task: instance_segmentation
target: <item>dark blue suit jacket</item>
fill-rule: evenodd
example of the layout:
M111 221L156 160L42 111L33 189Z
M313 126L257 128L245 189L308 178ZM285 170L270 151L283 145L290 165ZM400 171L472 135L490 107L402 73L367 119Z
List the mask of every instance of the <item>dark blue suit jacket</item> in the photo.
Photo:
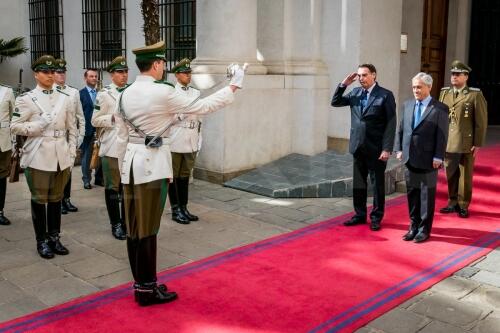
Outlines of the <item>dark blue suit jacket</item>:
M418 125L413 129L415 103L414 99L406 101L403 105L401 113L401 119L397 130L394 150L403 152L403 163L407 163L412 167L424 170L433 170L433 159L437 158L444 160L448 134L448 127L449 123L448 116L448 106L432 98L423 115Z
M391 91L381 87L376 83L363 110L361 103L361 97L363 89L361 87L357 87L347 94L343 95L347 87L338 86L332 99L331 105L335 107L350 106L351 110L351 124L349 150L352 155L362 146L371 158L377 159L383 150L392 152L393 148L396 125L396 108L394 96Z
M85 136L92 136L95 132L95 127L93 127L91 121L94 108L94 103L93 105L92 99L86 87L84 87L84 88L80 90L80 99L85 119Z

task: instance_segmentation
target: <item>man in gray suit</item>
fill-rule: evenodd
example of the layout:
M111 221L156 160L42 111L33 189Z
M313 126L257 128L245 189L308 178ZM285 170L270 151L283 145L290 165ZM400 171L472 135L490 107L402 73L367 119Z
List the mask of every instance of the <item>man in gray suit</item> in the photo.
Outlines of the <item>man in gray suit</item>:
M425 73L418 73L412 80L412 88L415 99L408 100L403 104L400 123L397 131L394 150L397 152L396 157L406 165L407 169L405 174L410 221L409 231L403 236L403 240L408 241L412 240L417 243L423 242L429 238L433 220L435 205L435 198L438 170L443 164L444 157L448 134L448 106L431 97L430 93L433 80L431 76Z

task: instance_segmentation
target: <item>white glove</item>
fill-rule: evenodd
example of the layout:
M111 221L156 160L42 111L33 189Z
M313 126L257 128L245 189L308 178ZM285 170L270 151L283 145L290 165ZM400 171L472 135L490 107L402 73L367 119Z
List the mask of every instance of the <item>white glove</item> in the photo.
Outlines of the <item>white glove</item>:
M233 85L241 89L243 86L243 81L247 64L243 65L243 67L241 67L237 64L232 64L227 68L228 75L231 79L229 85Z

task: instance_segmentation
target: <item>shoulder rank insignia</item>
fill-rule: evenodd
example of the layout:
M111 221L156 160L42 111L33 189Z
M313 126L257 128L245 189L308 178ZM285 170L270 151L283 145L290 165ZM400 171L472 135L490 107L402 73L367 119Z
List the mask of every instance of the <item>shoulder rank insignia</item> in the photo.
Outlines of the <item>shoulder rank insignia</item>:
M161 80L157 80L153 82L158 83L159 83L167 85L172 87L175 88L175 86L171 83L167 81Z
M477 91L475 92L481 91L479 88L469 87L469 90L472 91Z
M448 90L451 88L449 87L445 87L441 88L441 90Z
M56 90L56 91L67 96L69 96L69 94L61 90L57 89Z

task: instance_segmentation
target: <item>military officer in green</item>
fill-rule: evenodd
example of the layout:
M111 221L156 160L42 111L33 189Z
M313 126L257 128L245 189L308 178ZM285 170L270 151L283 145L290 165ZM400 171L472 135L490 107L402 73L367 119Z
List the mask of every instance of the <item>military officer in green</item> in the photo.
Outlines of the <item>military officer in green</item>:
M171 142L170 147L172 154L173 179L169 186L169 193L168 195L171 207L172 219L176 222L182 224L188 224L192 221L197 221L198 217L190 213L187 208L188 198L189 179L195 163L195 159L199 150L201 141L201 124L200 117L195 114L180 117L179 121L170 130L170 138ZM195 99L200 96L200 91L190 86L191 78L191 68L189 59L184 58L170 70L175 73L176 81L175 88L179 93Z
M126 60L124 56L118 56L108 65L107 70L110 74L112 83L99 91L97 95L92 118L92 125L97 129L99 144L100 145L99 152L103 173L105 192L105 201L111 226L112 235L117 239L122 240L126 239L123 204L122 198L123 194L118 163L118 152L115 143L117 135L117 130L113 121L113 116L116 110L117 101L122 90L126 87L128 78L128 68Z
M20 162L21 167L25 169L26 180L31 193L31 211L38 252L41 257L49 259L54 257L54 254L65 255L69 253L68 249L62 244L59 237L61 224L61 201L63 197L63 191L70 174L70 168L73 166L76 154L77 131L75 118L74 105L71 98L68 94L54 88L55 58L49 55L44 55L39 58L31 65L37 85L35 89L17 97L11 124L11 133L28 137L22 149L22 156Z
M474 160L480 147L484 145L487 126L487 103L482 93L479 89L466 86L471 68L456 59L451 66L451 87L443 87L440 93L439 100L449 106L449 133L446 151L445 164L448 186L448 205L440 209L440 213L452 213L457 212L460 217L465 218L469 216L469 206L472 196L472 184Z
M56 59L54 78L54 88L69 95L72 99L73 107L77 123L76 123L79 133L79 141L77 144L77 148L81 143L85 134L85 120L79 96L79 90L66 84L66 80L67 62L63 59ZM61 213L64 214L68 214L68 212L75 212L79 210L71 201L71 172L69 179L64 189L64 194L62 202Z
M119 163L124 191L125 213L127 232L127 248L130 265L135 282L134 286L135 300L142 306L174 301L177 297L176 292L168 291L165 285L157 284L156 267L157 245L157 236L168 190L168 180L172 178L171 153L169 147L169 125L177 121L178 115L189 114L209 114L233 102L235 91L243 86L244 70L238 66L230 67L233 74L230 85L203 99L197 99L179 93L174 86L162 80L165 66L165 43L162 41L152 45L131 50L137 56L135 61L140 73L132 84L123 91L118 102L119 117L115 117L115 123L118 127L118 136L115 144L119 147Z
M9 175L12 150L12 146L10 128L10 123L15 101L14 94L12 88L0 84L0 225L9 225L10 223L9 219L4 216L4 209L6 194L7 182L7 178Z

